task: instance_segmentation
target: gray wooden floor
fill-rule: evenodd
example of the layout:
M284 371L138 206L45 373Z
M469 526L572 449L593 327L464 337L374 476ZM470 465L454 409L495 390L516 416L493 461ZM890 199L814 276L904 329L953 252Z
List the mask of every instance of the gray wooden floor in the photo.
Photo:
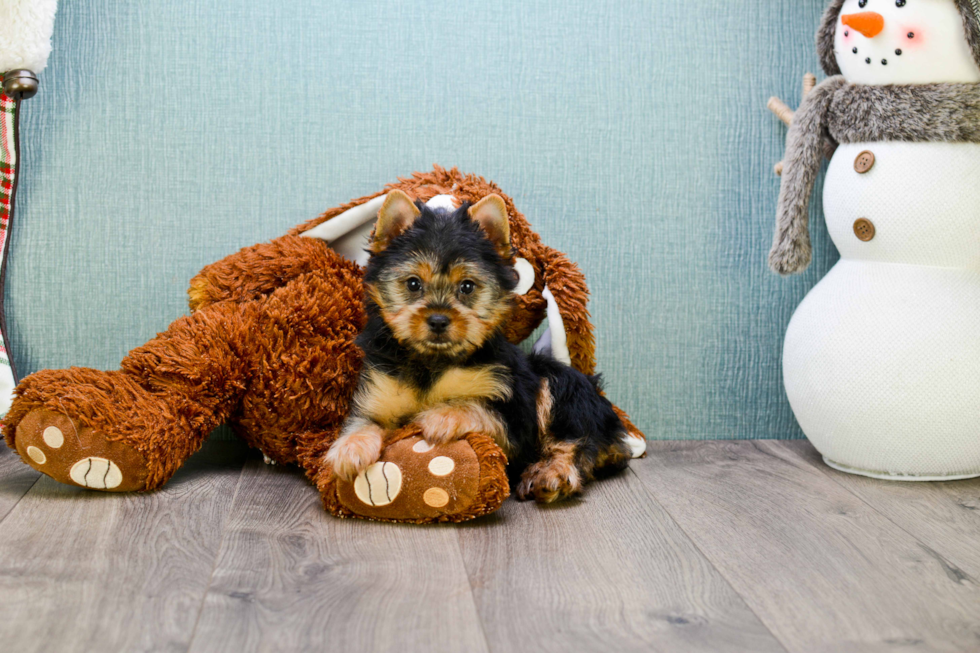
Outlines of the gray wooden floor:
M62 486L33 472L3 447L0 453L0 649L7 651L435 651L980 651L980 481L913 485L886 483L844 475L823 466L807 442L651 442L651 455L622 476L593 485L584 499L548 509L510 501L494 516L463 526L410 527L333 519L322 511L316 493L298 471L267 466L235 442L212 442L162 491L148 495L104 495Z

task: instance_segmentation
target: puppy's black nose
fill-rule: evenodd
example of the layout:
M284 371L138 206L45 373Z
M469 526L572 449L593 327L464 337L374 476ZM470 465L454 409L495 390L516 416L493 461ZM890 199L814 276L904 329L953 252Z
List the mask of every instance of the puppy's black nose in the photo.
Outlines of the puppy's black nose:
M441 334L446 331L450 324L450 318L443 314L433 314L427 318L427 323L432 332L436 334Z

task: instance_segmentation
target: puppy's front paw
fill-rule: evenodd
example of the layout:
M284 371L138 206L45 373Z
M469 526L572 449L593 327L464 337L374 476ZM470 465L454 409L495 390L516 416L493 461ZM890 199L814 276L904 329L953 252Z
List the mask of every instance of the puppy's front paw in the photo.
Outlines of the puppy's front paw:
M424 439L430 444L436 446L446 444L464 437L466 434L479 432L487 434L499 441L506 441L504 426L496 416L480 405L472 404L454 405L450 404L436 407L420 413L414 421L420 427Z
M344 433L330 448L326 456L326 462L333 467L335 474L343 480L351 481L355 478L364 470L380 458L383 442L383 430L375 424L364 424L355 429Z
M516 492L517 499L523 501L533 499L539 503L550 503L580 494L583 486L580 473L574 463L558 457L547 459L534 464L525 471Z

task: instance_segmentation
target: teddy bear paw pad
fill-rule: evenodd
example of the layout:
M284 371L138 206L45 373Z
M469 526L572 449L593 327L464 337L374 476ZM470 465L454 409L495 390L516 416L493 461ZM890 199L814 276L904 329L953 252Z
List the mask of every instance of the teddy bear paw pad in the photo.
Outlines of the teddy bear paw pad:
M405 520L431 520L462 513L479 500L480 463L470 443L463 439L442 445L433 446L419 437L409 437L389 445L382 453L381 459L357 476L353 483L339 481L337 487L338 497L342 505L356 515L376 519Z
M123 477L120 468L113 461L98 457L90 457L77 461L71 468L69 474L72 481L83 487L94 489L115 489L122 483Z
M23 460L35 469L60 482L90 489L112 491L129 491L145 489L147 472L144 458L138 451L124 442L108 440L103 434L72 419L64 413L40 409L29 413L16 427L15 445Z
M358 475L354 482L354 491L358 499L365 504L377 507L389 505L396 499L401 490L402 482L402 475L401 470L394 462L376 462Z
M433 487L426 490L423 494L423 500L426 505L435 508L441 508L448 504L450 499L449 495L443 488Z

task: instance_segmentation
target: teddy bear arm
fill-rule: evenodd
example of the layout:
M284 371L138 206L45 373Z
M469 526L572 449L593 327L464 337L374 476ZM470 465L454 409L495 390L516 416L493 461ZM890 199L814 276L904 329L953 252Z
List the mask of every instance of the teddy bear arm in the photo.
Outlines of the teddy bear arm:
M315 269L332 266L338 263L326 244L319 240L288 235L267 242L248 247L217 262L207 266L191 280L188 293L192 312L216 302L229 300L240 302L252 300L266 295L286 285L292 280Z

